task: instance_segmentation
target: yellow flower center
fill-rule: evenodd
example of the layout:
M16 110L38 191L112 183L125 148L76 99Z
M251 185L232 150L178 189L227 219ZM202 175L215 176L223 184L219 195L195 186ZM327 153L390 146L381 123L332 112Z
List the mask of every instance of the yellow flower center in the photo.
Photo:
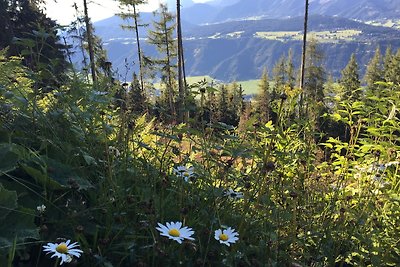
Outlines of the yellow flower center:
M174 229L169 230L168 234L174 237L179 237L180 235L180 234L179 230L178 230L174 228Z
M68 248L66 244L64 243L59 244L56 248L56 251L62 254L67 254L68 252Z
M190 176L190 174L188 172L184 172L183 176L184 175L186 177Z
M227 241L228 240L228 236L225 234L221 234L219 237L219 239L223 241Z

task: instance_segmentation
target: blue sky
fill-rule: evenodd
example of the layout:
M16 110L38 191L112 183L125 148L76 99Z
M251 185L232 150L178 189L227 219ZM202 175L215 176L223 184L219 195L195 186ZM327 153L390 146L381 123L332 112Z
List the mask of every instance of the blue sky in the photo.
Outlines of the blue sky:
M74 2L78 2L78 6L82 6L82 0L57 0L57 3L53 0L46 0L46 12L50 18L57 20L61 24L69 24L74 18L74 14L75 12L72 6L73 6ZM89 6L89 15L93 21L97 21L114 15L114 14L119 12L118 5L116 0L90 0L91 4ZM150 11L155 10L158 6L160 2L163 2L163 0L148 0L148 4L140 9L143 11ZM211 0L192 0L195 2L207 2Z

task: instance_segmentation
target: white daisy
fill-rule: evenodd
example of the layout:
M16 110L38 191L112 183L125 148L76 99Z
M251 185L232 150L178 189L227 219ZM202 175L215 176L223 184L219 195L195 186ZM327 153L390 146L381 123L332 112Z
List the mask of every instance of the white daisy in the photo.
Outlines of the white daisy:
M113 146L110 146L108 147L109 151L110 154L116 156L114 157L118 157L120 156L120 152L117 148Z
M230 227L225 230L219 229L215 231L215 235L214 236L216 240L217 240L222 244L226 244L224 245L230 246L230 243L236 243L236 242L239 238L238 239L239 234L232 228Z
M190 178L194 176L194 170L193 166L188 167L184 166L179 166L173 169L173 170L175 174L179 177L183 178L186 181L184 182L189 182Z
M242 199L244 195L243 194L243 193L235 191L230 188L231 189L229 189L223 194L226 196L236 199Z
M79 249L75 248L80 246L77 242L70 244L70 240L65 241L67 242L55 243L47 243L47 245L43 246L44 250L43 251L47 252L47 254L51 253L55 253L50 257L52 258L56 256L61 259L60 265L61 265L65 262L68 263L72 261L72 256L79 258L81 254L83 251Z
M41 206L37 206L37 209L39 213L44 213L46 209L46 206L42 204Z
M187 227L182 227L182 223L180 222L172 222L168 223L167 221L166 226L165 226L160 223L158 223L158 227L155 228L159 231L160 231L162 236L166 236L170 239L174 240L181 244L184 239L193 240L195 239L191 237L194 233L194 232L191 228Z

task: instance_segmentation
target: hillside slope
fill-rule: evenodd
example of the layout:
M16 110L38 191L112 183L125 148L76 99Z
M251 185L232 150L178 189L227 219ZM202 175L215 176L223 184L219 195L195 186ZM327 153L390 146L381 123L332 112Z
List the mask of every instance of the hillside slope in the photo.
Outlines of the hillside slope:
M295 65L298 66L301 53L302 17L286 19L269 19L249 21L235 21L209 25L184 27L184 44L187 75L209 75L217 79L227 81L259 78L264 67L270 70L280 57L287 54L288 50L292 49L294 53ZM375 49L379 45L383 51L390 45L394 50L400 47L400 31L394 29L373 26L354 21L336 17L316 16L310 16L310 37L314 36L321 44L321 48L326 52L326 70L335 77L339 76L341 70L347 63L352 53L356 54L362 73L365 68ZM137 54L135 40L131 32L126 32L121 36L116 29L108 36L109 29L101 35L114 69L125 75L125 66L127 61L130 65L128 79L133 71L137 71ZM143 36L143 49L147 56L158 57L155 48L146 43ZM129 33L130 37L124 37Z

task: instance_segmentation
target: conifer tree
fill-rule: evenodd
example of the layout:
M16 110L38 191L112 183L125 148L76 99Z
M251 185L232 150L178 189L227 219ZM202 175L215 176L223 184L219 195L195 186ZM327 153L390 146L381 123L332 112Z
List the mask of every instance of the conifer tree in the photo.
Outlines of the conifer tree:
M176 58L177 54L176 49L176 43L174 39L174 32L175 28L174 17L168 10L166 4L161 4L158 10L154 12L154 15L158 17L159 21L153 21L154 30L149 31L148 42L151 44L155 45L161 57L152 60L155 67L159 69L161 73L161 82L165 87L165 89L162 96L161 103L167 104L170 113L174 116L176 115L174 102L176 83Z
M369 62L367 66L366 73L364 79L366 82L367 86L370 91L374 92L378 90L378 86L375 83L379 81L384 81L382 65L382 57L379 46L375 51L375 53L373 57Z
M261 78L260 82L258 86L258 93L256 105L256 109L258 112L260 117L260 121L264 124L268 122L270 119L270 100L271 102L269 83L268 72L265 68L261 77Z
M358 66L354 53L351 56L350 60L347 65L342 71L341 76L339 82L343 89L343 97L352 101L355 101L360 100L361 96L361 91L359 90L361 86L361 83L359 77L358 70Z
M280 94L285 91L284 90L285 82L287 74L286 71L285 61L285 57L283 55L278 61L273 68L273 80L274 84L271 97L272 101L277 99Z
M9 10L9 1L5 0L0 0L0 49L3 49L8 46L11 42L13 34L12 22L10 17Z
M385 55L385 56L383 60L383 68L385 81L390 81L390 71L389 71L392 64L392 60L393 56L391 47L390 46L386 48Z
M397 54L392 55L390 62L388 65L388 69L386 71L385 69L386 77L388 82L392 82L396 85L400 85L400 49L398 49L396 53Z
M302 118L306 118L310 123L314 130L321 130L321 115L325 112L324 93L324 86L326 79L326 74L323 66L324 54L320 49L316 40L313 39L308 42L305 65L304 82L302 94L300 101L299 114Z
M289 87L289 88L293 89L295 86L295 70L293 62L293 52L291 48L289 51L287 60L285 66L286 64L286 68L287 80L286 82Z
M140 82L136 74L137 73L134 73L132 83L131 83L129 92L127 94L127 102L128 110L129 110L131 114L137 115L141 115L142 114L146 111L147 105L146 97L143 90L141 88Z
M228 91L225 85L223 84L222 84L219 89L219 92L217 102L217 113L216 117L218 121L226 122L226 116L228 109Z
M211 84L207 89L206 99L205 104L204 120L209 122L214 123L218 121L218 107L217 98L215 92L218 90L214 89L214 86L212 81Z
M66 77L65 70L69 66L65 59L65 46L59 42L60 38L57 34L57 26L56 22L48 18L40 7L41 1L26 0L12 1L8 1L0 0L0 49L9 47L7 56L22 56L24 65L33 70L36 76L35 83L35 88L44 92L51 90L55 87L58 87Z
M244 102L243 89L241 85L236 82L233 82L231 85L231 99L230 104L232 112L238 116L239 118L244 109Z
M221 85L219 89L219 93L217 101L217 121L218 121L231 125L237 126L239 121L239 116L238 116L235 104L234 98L235 98L239 97L234 95L233 91L229 92L228 87L225 85Z
M305 65L304 82L304 87L303 87L307 102L315 102L313 103L323 102L324 96L323 88L326 80L326 74L323 65L324 56L323 52L319 49L318 44L316 40L310 40L307 49Z

